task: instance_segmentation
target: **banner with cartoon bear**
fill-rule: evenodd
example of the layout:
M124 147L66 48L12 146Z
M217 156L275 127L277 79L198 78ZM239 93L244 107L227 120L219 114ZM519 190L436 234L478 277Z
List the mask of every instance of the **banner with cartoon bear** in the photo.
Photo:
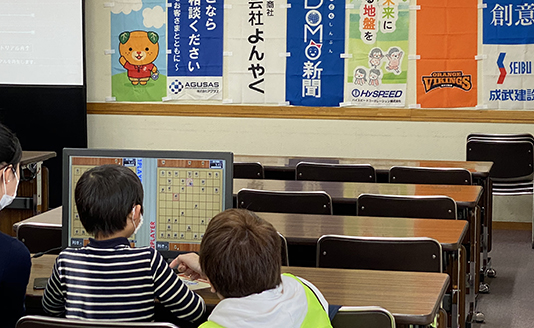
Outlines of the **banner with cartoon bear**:
M492 109L532 109L534 105L534 77L532 69L532 63L534 59L534 3L528 3L523 0L485 0L486 6L483 10L483 53L485 57L483 61L483 90L482 103Z
M354 6L347 10L349 18L348 45L346 59L347 75L345 83L345 102L352 105L363 106L405 106L408 62L409 32L409 1L403 0L356 0L351 2Z
M472 107L477 106L477 62L475 58L477 54L477 0L449 0L445 1L429 0L418 0L417 4L421 6L417 13L417 54L420 58L417 62L417 102L423 108L439 108Z
M170 99L222 99L223 51L223 0L169 0L168 15L168 45L169 49L168 60L167 92Z
M340 57L344 52L345 44L345 0L295 0L290 2L290 6L287 11L287 49L288 55L286 63L286 99L291 105L310 106L338 106L343 100L344 62Z
M166 59L166 33L165 24L166 2L162 0L136 0L127 2L115 2L111 10L111 46L112 52L111 56L112 76L112 95L118 101L161 101L166 95L166 74L167 70Z
M226 101L236 103L265 103L278 104L285 102L285 91L286 39L285 35L286 21L286 0L250 0L246 1L226 0L225 19L225 64L228 70L225 74L226 96Z

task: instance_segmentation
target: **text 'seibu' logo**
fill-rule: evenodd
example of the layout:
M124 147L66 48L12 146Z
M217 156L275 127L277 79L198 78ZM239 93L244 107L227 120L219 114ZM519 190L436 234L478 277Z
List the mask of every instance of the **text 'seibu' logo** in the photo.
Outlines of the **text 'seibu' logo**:
M510 61L507 65L509 68L508 72L504 62L506 56L506 52L501 52L496 62L499 69L500 74L498 78L497 84L503 84L507 74L514 75L528 75L532 74L532 61Z
M467 91L471 90L472 86L471 75L464 75L462 71L445 71L441 72L432 72L430 76L422 76L422 82L426 93L438 88L458 88Z

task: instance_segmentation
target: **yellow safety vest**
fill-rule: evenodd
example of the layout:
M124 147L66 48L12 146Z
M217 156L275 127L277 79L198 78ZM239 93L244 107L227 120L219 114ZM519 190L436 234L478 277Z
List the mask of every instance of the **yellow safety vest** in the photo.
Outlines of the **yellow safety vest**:
M308 307L307 313L300 327L301 328L332 328L331 323L327 313L322 306L314 292L299 279L293 275L285 273L283 275L296 279L304 288L306 295ZM226 328L216 323L211 321L207 321L198 327L200 328Z

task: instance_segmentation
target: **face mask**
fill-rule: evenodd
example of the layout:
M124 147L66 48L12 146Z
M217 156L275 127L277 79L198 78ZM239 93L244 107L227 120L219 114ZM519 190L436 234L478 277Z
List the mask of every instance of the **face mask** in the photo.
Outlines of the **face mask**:
M134 234L138 234L137 233L141 227L143 223L143 216L144 215L140 214L140 218L139 225L136 226L135 222L133 218L135 211L135 206L134 209L132 211L132 222L134 226Z
M7 194L6 183L5 176L7 168L8 169L7 166L4 170L3 179L3 184L5 193L0 200L0 210L8 206L12 203L16 196L19 182L19 180L15 171L14 173L16 180L17 180L15 190L13 196Z

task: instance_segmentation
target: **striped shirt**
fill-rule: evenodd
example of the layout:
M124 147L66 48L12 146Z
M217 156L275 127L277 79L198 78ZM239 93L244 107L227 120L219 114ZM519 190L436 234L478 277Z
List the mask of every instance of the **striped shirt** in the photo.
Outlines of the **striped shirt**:
M155 307L154 302L156 298L178 318L191 321L199 319L205 311L205 304L202 298L190 290L177 276L158 252L149 247L131 248L126 237L100 241L91 239L89 244L82 248L68 248L61 252L57 259L45 291L42 302L45 312L57 316L64 315L68 318L76 319L118 321L151 321L154 315Z

